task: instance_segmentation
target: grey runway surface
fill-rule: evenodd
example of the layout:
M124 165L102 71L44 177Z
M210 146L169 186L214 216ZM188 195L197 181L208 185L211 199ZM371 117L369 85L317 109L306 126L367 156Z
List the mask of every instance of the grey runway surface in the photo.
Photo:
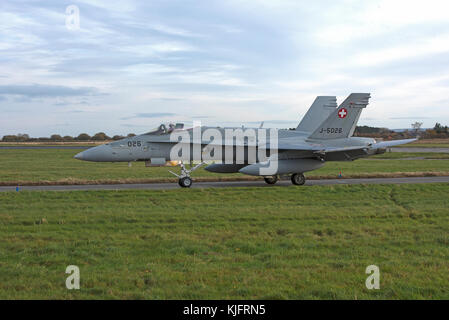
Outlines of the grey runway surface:
M18 190L37 191L65 191L88 190L158 190L181 189L177 183L153 183L149 184L133 184L77 185L32 186L20 186ZM401 184L424 183L449 183L449 176L440 176L438 177L417 177L395 178L377 178L355 179L338 179L316 180L308 180L305 186L321 185L354 184ZM234 187L273 187L267 184L263 181L234 181L232 182L194 182L191 188L211 188ZM16 186L1 186L0 192L12 191L16 191ZM290 181L280 181L275 185L286 187L297 187L292 185Z

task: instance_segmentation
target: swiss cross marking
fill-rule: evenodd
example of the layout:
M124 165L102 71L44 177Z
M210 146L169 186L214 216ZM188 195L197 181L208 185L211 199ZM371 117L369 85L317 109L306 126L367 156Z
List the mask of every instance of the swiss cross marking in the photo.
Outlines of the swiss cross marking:
M345 108L341 108L338 112L338 117L342 119L346 117L347 115L347 110Z

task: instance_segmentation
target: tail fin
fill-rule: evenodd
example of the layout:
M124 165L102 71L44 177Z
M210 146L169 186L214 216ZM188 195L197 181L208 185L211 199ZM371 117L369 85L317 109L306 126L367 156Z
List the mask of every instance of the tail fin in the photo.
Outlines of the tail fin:
M369 103L370 93L351 93L346 100L337 108L330 115L309 137L309 139L319 139L323 140L345 138L352 136L362 111Z
M301 121L296 129L299 131L312 132L336 109L337 105L336 96L318 96L313 103Z

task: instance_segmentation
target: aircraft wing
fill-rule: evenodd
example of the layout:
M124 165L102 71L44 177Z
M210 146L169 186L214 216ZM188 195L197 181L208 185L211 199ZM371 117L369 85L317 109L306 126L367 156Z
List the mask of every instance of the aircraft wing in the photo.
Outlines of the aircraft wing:
M280 139L277 146L277 149L281 151L293 150L296 151L313 151L311 152L319 151L323 150L324 146L320 144L310 143L305 142L303 141L299 141ZM274 147L276 146L272 146L268 143L267 142L266 149L269 149L270 147Z
M256 147L265 149L274 148L280 151L303 151L322 154L340 152L359 150L384 149L394 146L408 143L418 140L416 139L406 139L389 141L385 141L369 145L363 146L335 147L330 147L320 143L307 142L302 140L298 140L295 136L291 138L287 138L279 139L277 147L268 143L262 147L261 145ZM224 146L239 146L248 147L248 143L227 141L215 143L210 141L201 141L201 144L215 146L213 145ZM148 139L148 142L165 143L175 143L177 142L155 139Z
M287 150L310 151L316 151L323 150L324 146L318 143L311 143L300 140L296 137L289 138L283 138L279 139L277 145L270 145L269 141L265 144L261 145L257 145L258 148L268 149L272 148L280 150ZM201 142L191 141L192 144L198 144L214 146L231 146L235 147L242 146L240 147L257 146L252 144L248 144L247 141L224 140L215 142L210 140L201 140ZM168 139L157 136L150 136L145 138L145 142L156 143L161 143L176 144L176 141L171 141Z
M336 147L327 147L321 144L306 143L301 141L300 142L290 141L286 141L284 140L279 142L278 149L281 150L311 151L319 153L325 153L340 152L356 150L381 149L385 149L393 146L410 143L418 139L403 139L401 140L385 141L365 146Z
M406 144L418 140L416 139L403 139L401 140L385 141L365 146L342 147L327 147L322 150L322 152L326 153L337 152L347 151L358 150L381 149L385 149L394 146L404 144Z

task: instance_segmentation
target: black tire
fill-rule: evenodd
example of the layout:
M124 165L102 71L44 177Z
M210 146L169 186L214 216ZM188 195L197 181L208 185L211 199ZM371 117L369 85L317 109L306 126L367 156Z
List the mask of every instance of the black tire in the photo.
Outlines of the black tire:
M191 187L192 183L192 179L189 177L184 177L179 180L179 183L181 187L187 188Z
M304 185L306 181L306 180L305 176L301 173L296 173L291 176L291 180L294 185Z
M268 184L272 185L276 184L276 183L278 180L278 176L270 176L268 177L264 177L264 181Z

